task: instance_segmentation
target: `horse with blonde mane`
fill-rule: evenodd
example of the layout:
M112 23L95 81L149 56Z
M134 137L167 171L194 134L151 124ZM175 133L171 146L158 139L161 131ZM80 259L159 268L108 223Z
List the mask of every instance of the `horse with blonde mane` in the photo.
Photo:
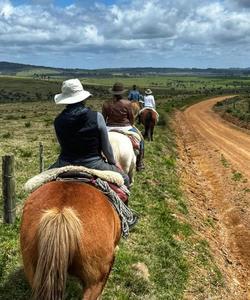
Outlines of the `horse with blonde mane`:
M140 105L138 101L131 101L132 111L135 119L138 117L140 109Z
M127 173L130 179L130 182L133 183L134 172L136 165L136 156L134 151L133 146L129 137L124 134L114 131L109 131L108 134L109 136L109 140L112 147L115 159L121 166L125 173Z
M43 185L32 193L25 202L22 219L20 241L25 273L33 291L33 299L40 300L64 300L64 292L68 272L79 279L83 288L83 300L93 300L98 298L102 292L112 267L115 256L115 249L121 235L121 226L119 216L104 194L96 188L86 183L58 181L53 181Z

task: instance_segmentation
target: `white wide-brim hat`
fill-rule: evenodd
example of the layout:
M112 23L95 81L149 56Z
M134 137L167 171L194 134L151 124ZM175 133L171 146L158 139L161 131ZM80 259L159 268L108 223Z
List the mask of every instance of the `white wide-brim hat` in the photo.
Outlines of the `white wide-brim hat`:
M147 89L145 92L145 94L149 95L153 93L152 92L151 89Z
M72 104L80 102L86 99L91 96L93 95L84 89L79 79L70 79L65 81L64 81L62 85L62 92L61 94L57 94L54 96L54 100L56 104Z

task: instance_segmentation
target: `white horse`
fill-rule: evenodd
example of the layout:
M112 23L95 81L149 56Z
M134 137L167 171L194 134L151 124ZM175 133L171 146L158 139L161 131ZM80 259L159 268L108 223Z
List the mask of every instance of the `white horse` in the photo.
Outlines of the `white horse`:
M130 182L133 183L134 172L136 164L136 156L131 142L129 138L125 135L121 133L111 131L108 133L109 137L110 143L112 147L115 159L121 166L125 173L127 173L130 179Z

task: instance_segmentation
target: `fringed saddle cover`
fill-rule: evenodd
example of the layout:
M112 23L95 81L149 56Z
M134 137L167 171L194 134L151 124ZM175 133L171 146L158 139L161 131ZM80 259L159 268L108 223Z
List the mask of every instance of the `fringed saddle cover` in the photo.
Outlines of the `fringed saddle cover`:
M65 167L50 169L43 172L33 177L27 181L24 187L27 192L31 192L38 188L42 185L48 182L55 180L61 175L68 172L73 172L78 174L81 173L86 173L92 176L94 176L100 178L105 181L113 183L118 186L123 186L124 182L122 175L117 172L113 171L106 171L91 169L81 166L65 166Z
M153 108L149 107L145 107L143 108L139 111L139 115L145 110L151 110L155 112L157 116L157 123L159 119L159 115L158 112Z

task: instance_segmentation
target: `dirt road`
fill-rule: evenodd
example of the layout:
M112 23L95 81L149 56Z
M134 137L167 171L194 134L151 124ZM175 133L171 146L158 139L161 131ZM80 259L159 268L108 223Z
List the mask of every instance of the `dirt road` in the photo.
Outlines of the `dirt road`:
M186 295L186 299L250 299L250 283L249 279L250 271L250 134L239 129L220 118L220 116L213 112L212 108L215 103L224 99L226 97L218 97L198 103L190 107L185 111L176 113L174 124L179 152L179 158L180 175L183 185L183 189L189 201L189 209L193 227L197 229L198 234L208 240L213 256L225 280L226 288L218 289L214 295L209 287L202 295ZM192 278L197 283L198 278Z
M220 150L220 151L225 157L227 159L232 162L236 169L245 174L249 181L250 179L250 135L242 131L235 126L227 122L222 120L219 115L215 114L212 110L213 105L217 102L224 99L226 97L220 97L201 102L188 108L185 112L186 117L196 133L200 134L208 143Z

